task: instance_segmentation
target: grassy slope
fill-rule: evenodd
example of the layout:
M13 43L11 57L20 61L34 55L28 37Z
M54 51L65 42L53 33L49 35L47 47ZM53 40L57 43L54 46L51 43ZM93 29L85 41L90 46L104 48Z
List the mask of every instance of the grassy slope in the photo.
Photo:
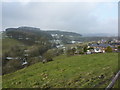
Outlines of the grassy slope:
M56 61L49 62L44 64L40 63L38 63L18 71L17 72L6 75L3 76L3 87L6 88L30 88L49 87L76 87L81 88L86 87L90 88L91 87L95 87L93 86L97 85L99 86L96 87L106 87L106 85L100 86L97 84L101 83L99 82L105 81L115 74L113 73L117 71L118 55L117 53L107 53L105 54L96 54L92 55L74 56L69 57L63 56L59 56L53 59ZM102 75L104 75L104 79L98 77Z
M22 43L17 40L9 38L6 38L2 40L2 51L3 53L7 51L9 51L10 48L16 45L23 45L23 43Z

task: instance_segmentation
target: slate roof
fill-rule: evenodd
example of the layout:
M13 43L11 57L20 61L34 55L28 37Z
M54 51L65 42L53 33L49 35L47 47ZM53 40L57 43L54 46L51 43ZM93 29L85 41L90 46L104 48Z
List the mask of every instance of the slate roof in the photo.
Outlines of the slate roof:
M97 51L99 51L99 48L96 48Z
M120 43L111 43L111 45L120 45Z
M105 48L109 46L112 47L114 47L109 44L105 44L101 43L102 44L91 44L90 47L101 47Z

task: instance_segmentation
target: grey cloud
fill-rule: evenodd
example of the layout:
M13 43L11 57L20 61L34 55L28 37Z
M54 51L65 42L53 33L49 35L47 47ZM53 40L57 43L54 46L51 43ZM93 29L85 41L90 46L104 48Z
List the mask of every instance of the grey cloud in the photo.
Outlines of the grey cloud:
M4 29L8 27L12 27L27 26L32 26L39 27L42 29L56 29L63 30L72 31L80 33L84 33L97 32L95 33L103 32L103 33L108 31L104 31L109 29L112 31L111 29L116 29L114 23L109 23L110 22L116 22L115 20L108 20L109 22L102 23L98 20L99 16L95 16L90 13L96 8L97 4L97 3L60 3L50 3L46 2L42 3L33 3L33 2L26 5L25 5L18 3L3 3L3 27ZM104 28L103 29L103 25L104 23ZM111 25L113 24L113 26Z

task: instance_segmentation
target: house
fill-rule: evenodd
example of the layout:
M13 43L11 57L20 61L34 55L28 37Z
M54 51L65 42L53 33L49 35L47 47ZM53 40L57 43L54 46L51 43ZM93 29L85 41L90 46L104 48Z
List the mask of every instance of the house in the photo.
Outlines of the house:
M77 42L75 41L71 41L72 44L75 44Z
M57 45L56 48L61 48L65 45L59 44L61 45Z
M117 47L120 46L120 43L112 43L109 45L115 46L113 47Z
M6 57L7 60L11 60L15 58L12 57Z
M19 58L17 57L6 57L7 60L16 60L14 59L19 60Z
M95 53L105 53L106 48L109 46L112 48L115 48L111 45L109 44L99 43L101 44L96 43L98 44L94 44L88 45L93 48Z
M95 48L94 51L96 53L102 53L102 50L99 48Z
M27 40L30 38L26 37L26 41Z
M108 46L113 47L113 46L109 44L99 43L101 44L96 43L98 44L91 44L90 47L96 47L107 48Z
M27 63L29 62L25 61L21 64L24 65L29 64Z
M20 39L24 39L21 37L17 38Z
M87 50L86 54L91 54L93 53L89 50Z

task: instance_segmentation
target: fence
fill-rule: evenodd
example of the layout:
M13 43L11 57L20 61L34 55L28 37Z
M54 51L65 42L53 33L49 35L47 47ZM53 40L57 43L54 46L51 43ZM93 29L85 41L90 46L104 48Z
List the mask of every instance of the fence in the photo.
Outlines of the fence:
M112 80L110 84L109 84L105 90L111 90L117 80L120 76L120 69L119 71Z

